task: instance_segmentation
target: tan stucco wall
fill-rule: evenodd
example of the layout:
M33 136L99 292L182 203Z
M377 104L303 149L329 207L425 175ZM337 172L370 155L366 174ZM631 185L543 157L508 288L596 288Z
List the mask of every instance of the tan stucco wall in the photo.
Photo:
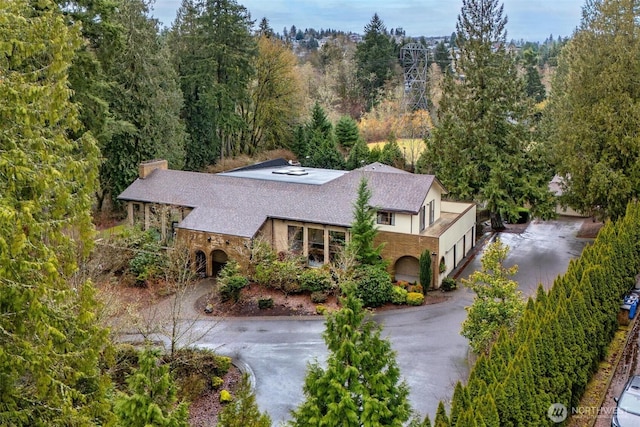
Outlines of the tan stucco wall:
M447 269L439 275L443 278L448 274L456 267L475 245L476 204L449 202L443 202L442 207L448 212L452 212L463 215L458 220L450 225L440 236L438 251L438 264L443 256Z

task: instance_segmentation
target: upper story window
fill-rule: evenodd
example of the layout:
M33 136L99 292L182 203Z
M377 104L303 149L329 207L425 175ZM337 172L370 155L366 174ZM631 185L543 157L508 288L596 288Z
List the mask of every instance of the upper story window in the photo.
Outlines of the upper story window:
M420 231L423 231L426 227L426 223L425 206L421 206L423 207L420 210L419 218L420 224Z
M394 214L390 212L380 211L377 214L377 224L386 225L394 225Z
M429 202L429 225L433 224L434 223L435 215L435 200L433 200Z

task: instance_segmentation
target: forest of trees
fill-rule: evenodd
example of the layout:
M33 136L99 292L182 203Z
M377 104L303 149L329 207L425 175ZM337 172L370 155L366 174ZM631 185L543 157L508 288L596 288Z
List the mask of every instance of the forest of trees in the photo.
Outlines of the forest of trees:
M404 103L399 49L409 40L401 29L389 30L375 13L357 44L338 30L286 29L279 36L264 19L258 24L236 0L183 0L173 26L161 30L146 0L0 0L0 277L0 425L125 425L140 412L172 425L184 425L186 410L176 399L174 386L152 352L142 354L126 388L114 394L103 365L114 357L108 331L97 321L95 287L76 273L93 250L92 213L118 207L114 198L135 179L140 161L164 157L174 169L203 170L226 158L288 148L306 166L353 169L373 160L420 173L435 173L449 191L449 198L476 201L490 212L493 228L499 229L525 205L536 218L551 218L556 201L546 185L556 173L564 180L561 202L600 219L619 219L548 294L542 291L527 304L510 340L506 332L498 333L493 352L484 348L467 387L457 386L450 419L442 405L435 425L494 425L496 420L522 426L527 414L561 398L573 403L579 397L612 335L614 303L638 267L634 230L638 229L638 208L629 205L640 193L639 90L634 76L640 72L638 11L634 4L621 0L586 2L581 25L569 39L549 37L544 43L506 42L507 15L498 0L464 0L453 35L435 45L429 72L430 111L414 111ZM393 393L400 398L397 419L410 419L390 350L375 327L361 321L359 301L348 300L347 308L357 315L351 339L365 342L386 358ZM326 372L344 370L344 361L332 359L328 371L314 368L305 387L310 398L321 391ZM425 144L421 157L409 163L398 143L398 138L419 138ZM340 356L335 328L347 323L343 312L328 319L327 344ZM300 420L317 416L312 404L299 408ZM522 390L521 381L542 392L535 396ZM367 142L382 140L386 146L369 150ZM158 402L138 398L153 389ZM570 343L576 352L552 345L560 341ZM322 47L308 41L331 35ZM293 40L303 43L304 53L293 49ZM585 342L598 344L582 351Z

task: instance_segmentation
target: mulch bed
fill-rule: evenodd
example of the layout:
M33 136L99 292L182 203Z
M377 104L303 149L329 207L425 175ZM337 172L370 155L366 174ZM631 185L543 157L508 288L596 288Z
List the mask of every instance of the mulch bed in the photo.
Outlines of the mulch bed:
M190 404L189 409L189 425L192 427L208 427L217 425L218 415L224 408L219 399L221 390L229 390L233 395L240 383L242 378L242 373L238 368L232 365L230 369L224 377L224 384L217 390L212 390L208 391L195 401Z
M338 299L334 296L330 296L326 302L321 304L316 304L311 301L309 294L286 295L281 291L264 287L257 284L252 284L242 289L239 302L221 302L215 293L206 294L198 298L195 305L197 311L206 315L213 316L245 317L258 316L319 316L316 311L317 305L324 305L329 311L339 309ZM429 305L443 302L450 298L451 294L435 291L426 294L424 305ZM405 305L396 305L389 303L375 309L376 312L395 310L409 307ZM272 298L274 307L262 309L258 307L258 299ZM205 309L209 304L213 311L205 314Z

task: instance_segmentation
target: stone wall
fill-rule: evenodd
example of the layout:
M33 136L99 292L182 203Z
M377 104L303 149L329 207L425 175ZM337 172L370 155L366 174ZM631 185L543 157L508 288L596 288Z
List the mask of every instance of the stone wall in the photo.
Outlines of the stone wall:
M206 276L213 276L213 268L212 255L215 250L223 251L226 255L228 260L235 260L239 265L243 273L247 272L249 266L250 256L251 239L242 237L178 229L177 236L178 241L187 245L190 249L193 260L197 251L202 251L206 257Z

